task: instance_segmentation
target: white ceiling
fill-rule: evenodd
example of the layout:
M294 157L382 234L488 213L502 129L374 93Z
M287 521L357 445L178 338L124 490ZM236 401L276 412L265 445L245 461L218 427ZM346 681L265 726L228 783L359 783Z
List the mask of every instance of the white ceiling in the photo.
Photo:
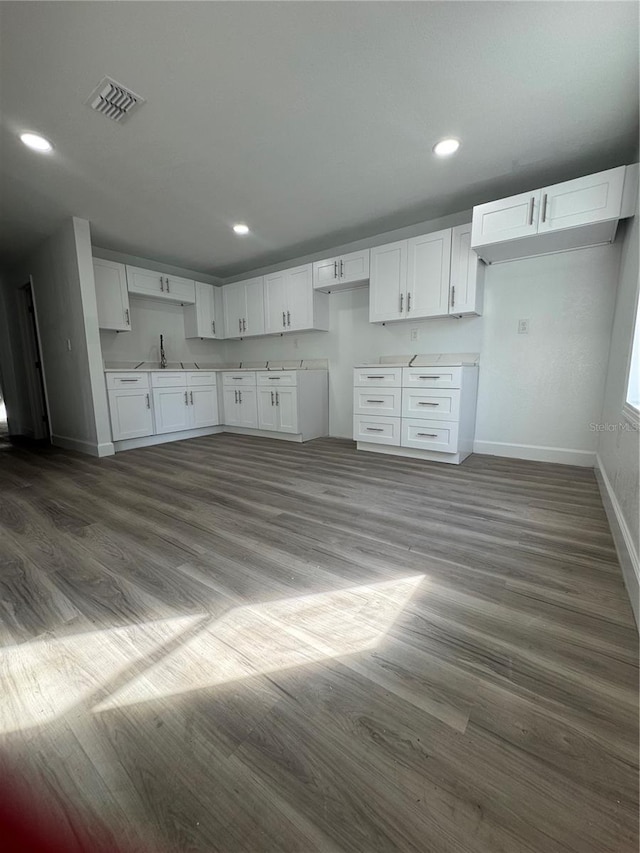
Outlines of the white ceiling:
M94 244L218 275L227 275L467 208L478 202L632 161L638 141L638 4L634 2L236 2L230 3L2 2L1 6L2 158L0 263L12 263L71 214L90 219ZM123 126L108 120L83 104L105 73L147 98L147 103ZM41 131L56 145L53 156L39 156L23 147L15 135L25 129ZM456 158L440 162L431 155L431 145L444 135L458 135L464 143ZM254 233L245 239L232 235L230 225L247 221Z

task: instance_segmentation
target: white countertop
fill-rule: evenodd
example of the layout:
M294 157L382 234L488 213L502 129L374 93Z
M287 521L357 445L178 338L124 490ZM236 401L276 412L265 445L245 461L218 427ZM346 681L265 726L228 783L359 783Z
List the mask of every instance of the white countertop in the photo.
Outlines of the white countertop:
M198 362L167 362L166 368L161 368L158 362L118 362L104 363L104 373L129 372L159 372L163 370L174 372L191 372L201 370L210 372L241 371L281 371L323 369L328 369L327 360L323 359L310 360L258 362L252 362L236 364L206 364Z
M393 356L383 357L377 362L367 362L355 364L355 368L378 368L387 367L391 368L404 367L469 366L477 365L479 361L479 353L440 353L438 354L421 354L402 356Z

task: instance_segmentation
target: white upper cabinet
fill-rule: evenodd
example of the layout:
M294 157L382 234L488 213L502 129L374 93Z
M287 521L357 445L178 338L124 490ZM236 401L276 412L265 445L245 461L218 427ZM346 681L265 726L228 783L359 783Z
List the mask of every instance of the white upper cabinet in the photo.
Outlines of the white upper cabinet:
M131 331L129 301L125 265L111 261L95 258L93 262L99 329L126 331Z
M346 254L314 263L313 268L313 283L314 289L326 292L349 288L359 284L364 284L369 280L370 264L370 251L366 249Z
M370 292L369 296L370 322L382 322L402 319L406 316L405 311L408 247L406 240L373 248L370 252Z
M481 262L476 253L471 247L471 223L452 228L451 261L449 299L449 314L455 316L482 314L483 305L485 264Z
M184 304L195 304L195 281L127 265L126 270L129 294L163 301Z
M214 339L223 337L222 308L222 296L219 288L205 283L195 282L195 304L185 308L184 315L185 338L205 338Z
M631 214L623 203L623 195L632 196L624 184L637 182L637 168L620 166L616 168L478 206L473 211L471 245L482 259L489 263L561 251L609 242L614 240L618 219Z
M405 305L406 317L416 319L448 315L451 253L451 228L408 240L408 256L407 283Z
M223 309L225 325L225 338L238 338L265 334L264 297L264 281L262 276L247 280L227 285L222 288L223 294Z
M271 334L315 329L320 330L328 330L328 298L325 293L314 292L311 263L301 266L273 273L265 276L264 281L265 331Z
M448 229L371 249L370 288L370 322L388 322L407 319L412 320L467 314L480 314L482 309L482 273L477 256L470 246L471 224L452 229Z

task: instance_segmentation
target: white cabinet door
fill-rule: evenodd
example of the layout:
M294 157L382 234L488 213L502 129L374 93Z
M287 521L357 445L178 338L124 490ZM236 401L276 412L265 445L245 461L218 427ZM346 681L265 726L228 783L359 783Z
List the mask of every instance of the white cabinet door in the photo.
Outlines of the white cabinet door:
M261 429L274 431L278 429L277 409L275 403L275 390L264 388L258 389L257 405L258 407L258 427Z
M405 298L407 278L407 240L376 247L370 250L370 322L381 322L401 319L406 316L405 307Z
M130 266L126 266L126 273L129 293L145 296L154 296L160 298L164 297L165 289L165 276L158 272Z
M255 387L253 388L242 388L238 389L239 401L238 411L239 425L248 428L258 428L257 399L257 391Z
M214 339L218 337L222 330L216 331L215 288L207 283L195 282L195 305L185 306L184 315L185 338L203 338Z
M339 277L341 283L352 283L369 280L370 266L370 251L367 249L343 255L339 260Z
M237 388L225 388L223 395L223 403L224 407L223 422L228 425L235 426L240 424L240 406Z
M339 258L331 258L313 263L313 284L314 288L323 288L336 283L339 278Z
M298 433L297 398L297 389L292 387L288 387L276 389L276 407L278 411L278 431L289 433Z
M287 270L286 283L286 319L288 331L311 329L313 325L313 297L312 266L309 264Z
M186 388L174 387L154 388L153 397L156 427L156 433L160 434L189 429L189 410L188 393Z
M154 434L150 393L149 389L137 388L112 390L108 392L113 441L116 441L147 436Z
M265 335L264 283L263 277L258 277L244 282L245 299L245 311L243 319L243 336Z
M408 240L408 266L406 304L406 316L410 318L422 318L444 316L448 314L451 247L451 228Z
M482 315L484 280L484 273L485 267L471 247L471 224L454 227L452 231L450 287L449 314L458 316L472 314Z
M179 301L185 304L195 304L195 285L194 281L174 276L165 276L164 293L165 297L174 301Z
M102 259L94 258L93 263L98 317L99 329L126 331L131 331L129 303L125 265Z
M471 245L475 247L482 246L537 234L538 230L538 218L541 194L540 189L474 207L473 213Z
M217 425L219 422L218 414L217 391L216 387L197 386L189 389L189 424L190 428L197 428Z
M559 230L618 218L620 214L625 171L623 166L545 188L541 191L542 197L538 229L538 233Z
M270 333L284 332L287 328L287 295L286 270L266 275L264 279L265 332Z
M242 334L242 321L245 317L246 313L246 293L244 288L241 283L226 285L222 288L223 292L223 305L225 329L225 337L230 338L239 338Z

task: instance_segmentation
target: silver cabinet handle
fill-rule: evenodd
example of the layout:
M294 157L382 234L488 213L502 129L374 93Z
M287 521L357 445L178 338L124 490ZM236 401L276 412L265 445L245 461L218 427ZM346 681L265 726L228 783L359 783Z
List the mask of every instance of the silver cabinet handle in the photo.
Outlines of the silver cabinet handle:
M283 327L286 327L286 313L284 310L282 313L282 319Z
M337 260L335 260L334 263L334 278L338 278Z
M421 375L417 378L422 379L424 379L437 380L441 378L441 376L431 375Z
M429 406L436 407L440 405L439 403L435 402L428 402L418 401L418 405L421 406Z
M164 292L164 277L161 276L160 279L161 287L161 291Z
M246 331L246 319L243 318L242 323L242 330L243 332Z
M148 392L146 395L146 405L147 409L149 409L151 408L150 403L150 396Z
M235 401L236 405L238 402L238 393L237 389L234 390Z
M455 298L455 286L451 286L451 296L450 307L454 308Z
M548 194L546 192L543 197L543 201L541 217L541 221L544 223L546 219L547 205Z
M411 309L411 295L409 291L407 294L407 313L409 313Z
M282 377L280 376L271 376L267 377L272 381L277 380L281 380Z
M279 395L277 391L276 390L275 395L276 406L279 406Z
M344 275L343 269L344 265L343 260L340 260L340 276L341 278L345 276Z
M366 430L369 431L383 432L385 430L382 428L375 428L367 427Z
M130 320L129 309L125 309L125 316L126 324L129 325L130 325Z
M287 326L290 327L291 323L290 321L291 317L290 318L290 313L291 312L287 311Z
M372 379L383 379L385 378L384 375L369 375L365 378Z
M274 406L274 393L275 392L271 391L271 405Z
M138 381L138 379L137 378L133 379L123 379L125 378L117 380L120 381L118 382L125 383L132 382L137 383Z
M242 333L242 321L239 317L239 332Z
M244 376L233 376L232 378L235 380L243 380L244 378Z
M242 395L240 389L238 392L239 403L242 404Z
M191 391L190 394L190 402L192 406L194 404L193 397L193 391Z
M170 278L166 277L166 292L168 293L170 292L170 288L169 279Z
M185 401L185 405L188 405L188 394L186 390L184 393Z
M528 222L529 226L533 224L534 206L535 202L535 198L533 195L530 200L529 218Z
M367 398L366 402L371 403L384 403L384 400L368 399Z
M215 336L215 321L212 321L212 332Z
M438 436L437 434L423 433L420 432L416 434L421 437L428 437L437 438Z
M400 293L400 306L399 310L401 314L403 310L404 293Z

